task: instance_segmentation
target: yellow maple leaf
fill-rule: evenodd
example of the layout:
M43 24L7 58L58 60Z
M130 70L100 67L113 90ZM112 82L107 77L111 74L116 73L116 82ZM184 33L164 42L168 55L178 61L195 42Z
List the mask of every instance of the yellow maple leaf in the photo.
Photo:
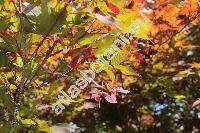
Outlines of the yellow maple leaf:
M52 8L55 8L58 2L56 1L58 0L53 0L51 1L52 3Z
M194 68L200 68L200 63L195 62L191 64L191 67Z
M145 15L141 16L143 15L138 13L137 14L133 12L128 12L124 13L120 13L117 17L117 23L119 27L123 32L127 32L132 34L136 37L146 39L148 39L148 34L152 27L152 24L148 20L143 17Z

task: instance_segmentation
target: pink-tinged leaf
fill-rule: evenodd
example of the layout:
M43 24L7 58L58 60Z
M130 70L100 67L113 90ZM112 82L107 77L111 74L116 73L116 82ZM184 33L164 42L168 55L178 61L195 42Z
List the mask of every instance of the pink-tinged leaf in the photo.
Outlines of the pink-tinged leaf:
M200 98L198 99L194 102L193 101L192 107L196 107L196 106L200 105Z
M136 59L140 61L144 59L143 58L141 54L140 53L136 53L135 55Z
M98 101L100 100L100 96L99 92L96 92L92 93L92 94L91 98L96 99L94 100Z
M132 39L131 38L130 43L133 47L137 47L138 42L136 40Z
M120 14L118 13L120 12L118 7L112 3L110 2L108 2L107 5L114 13L116 15Z
M59 36L55 34L54 37L54 42L59 43L60 41L60 37Z
M47 36L46 39L47 41L51 41L53 39L49 36Z
M67 54L68 52L68 51L67 47L64 47L62 52L63 54Z
M104 97L107 102L112 103L117 103L116 99L116 95L112 93L110 96L108 93L102 92L102 96Z
M140 121L142 125L152 125L155 121L152 115L147 114L143 114L141 117Z
M113 91L118 93L122 93L127 94L130 92L129 90L125 90L121 87L114 87Z
M77 56L73 58L69 65L71 68L75 68L77 66L78 62L80 56Z

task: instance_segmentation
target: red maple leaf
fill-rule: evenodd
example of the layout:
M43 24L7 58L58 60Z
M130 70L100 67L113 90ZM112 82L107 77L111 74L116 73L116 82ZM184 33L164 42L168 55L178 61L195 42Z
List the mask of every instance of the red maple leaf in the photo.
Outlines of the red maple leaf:
M118 7L112 3L110 2L108 2L106 3L109 8L113 11L115 15L118 15L120 11Z

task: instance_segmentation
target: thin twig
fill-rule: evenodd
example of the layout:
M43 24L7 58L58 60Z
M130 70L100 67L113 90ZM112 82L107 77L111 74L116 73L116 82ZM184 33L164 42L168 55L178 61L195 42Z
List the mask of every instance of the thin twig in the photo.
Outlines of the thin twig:
M83 35L78 38L74 41L71 41L73 42L69 45L71 46L75 44L81 39L88 34L88 32L94 23L96 21L93 21L89 28L85 31ZM36 72L33 77L27 85L28 87L32 81L33 83L34 81L36 76L39 72L44 64L43 63L47 62L45 60L45 58ZM61 75L61 76L65 76L74 69L70 69L69 71ZM47 59L52 56L51 52L52 54L53 48L52 50L48 56L48 58ZM47 82L45 83L41 83L43 84L37 87L37 88L40 87L41 87L47 83L49 83ZM61 50L56 53L57 54L61 52L63 51ZM56 54L53 54L53 56L54 55Z
M49 58L57 43L55 41L53 45L53 46L49 48L49 49L46 54L42 62L39 66L32 78L30 80L28 84L26 85L29 86L30 84L30 83L35 81L39 73L46 62Z
M182 32L186 27L198 17L199 13L193 18L195 19L191 20L188 20L188 23L182 28L177 32L170 37L165 41L161 43L157 49L158 50L162 45L166 43L178 34Z
M64 8L63 9L58 15L55 21L52 25L49 30L46 34L42 41L38 44L37 48L34 50L33 54L32 54L30 59L35 56L35 53L36 55L39 49L43 44L44 42L55 27L58 23L61 18L63 17L63 13L64 13L68 4L65 4ZM33 76L27 84L26 86L28 86L32 83L30 82L34 82L36 79L38 74L41 70L43 66L50 56L53 51L53 50L56 45L55 41L53 45L49 50L48 50L45 56L45 57L40 65Z
M38 45L36 49L34 51L31 57L34 57L36 53L37 53L39 49L43 44L44 42L47 38L58 23L61 18L63 17L63 13L64 13L68 4L65 4L64 8L63 9L58 15L55 21L50 28L46 34L43 39Z
M72 46L77 43L84 37L89 34L88 32L93 25L95 21L93 21L89 28L85 31L83 35L82 35L78 38L70 43L69 46ZM64 50L60 50L58 51L57 51L50 56L52 56L56 55L62 52Z

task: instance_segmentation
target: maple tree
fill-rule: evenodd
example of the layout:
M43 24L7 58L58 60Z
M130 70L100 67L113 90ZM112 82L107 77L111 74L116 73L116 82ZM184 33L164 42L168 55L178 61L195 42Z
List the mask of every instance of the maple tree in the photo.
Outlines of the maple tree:
M147 132L180 132L184 130L188 132L199 129L200 121L199 107L200 87L200 58L199 44L200 30L199 19L200 9L200 4L198 0L96 0L89 1L84 0L0 0L0 120L0 132L51 132L51 126L58 123L68 122L73 121L77 123L88 132L100 132L104 131L111 132L138 132L142 131ZM83 71L94 71L95 68L96 73L89 73L92 80L82 81ZM54 105L61 104L66 105L59 115L55 114ZM83 88L79 90L74 90L70 87L75 84L79 84ZM59 94L65 92L69 94L68 98L64 98Z

